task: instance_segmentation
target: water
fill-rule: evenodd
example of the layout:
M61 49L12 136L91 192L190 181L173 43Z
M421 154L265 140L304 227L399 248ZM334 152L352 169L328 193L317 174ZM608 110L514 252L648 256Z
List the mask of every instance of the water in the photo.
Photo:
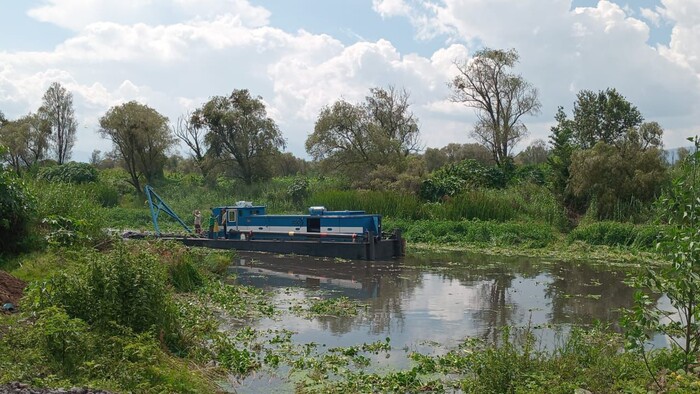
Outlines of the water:
M295 333L292 338L297 343L316 343L330 347L351 346L390 338L392 350L384 363L387 367L402 368L409 364L405 352L413 350L423 351L454 347L467 337L478 337L491 341L499 341L502 326L534 327L543 347L552 347L572 325L588 325L598 322L617 328L620 308L631 307L634 289L625 283L628 273L619 267L611 268L603 264L546 261L530 258L511 258L462 254L416 257L408 257L400 261L382 262L339 261L301 256L280 256L260 254L241 254L231 269L237 276L238 283L262 288L273 292L275 301L281 307L308 297L329 297L346 296L368 307L357 316L346 317L324 316L310 319L288 314L282 318L263 319L249 323L255 329L288 329ZM284 379L256 376L245 380L237 388L238 392L270 390L270 384L281 384Z

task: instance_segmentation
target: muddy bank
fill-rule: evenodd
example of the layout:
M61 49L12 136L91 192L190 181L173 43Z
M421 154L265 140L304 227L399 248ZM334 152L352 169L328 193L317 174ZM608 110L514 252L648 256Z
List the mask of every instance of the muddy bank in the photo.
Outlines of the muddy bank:
M27 283L5 272L0 270L0 311L3 311L2 306L7 303L11 303L16 308L23 294L23 291Z

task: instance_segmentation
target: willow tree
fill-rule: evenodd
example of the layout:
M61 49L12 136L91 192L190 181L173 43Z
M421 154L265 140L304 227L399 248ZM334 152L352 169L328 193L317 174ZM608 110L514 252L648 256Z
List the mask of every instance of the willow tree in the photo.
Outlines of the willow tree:
M62 164L70 159L73 146L75 142L75 137L77 126L73 106L73 95L68 91L58 82L53 82L43 96L43 103L39 110L39 114L49 122L51 130L51 136L52 146L58 164Z
M355 104L340 100L322 109L318 116L313 133L306 139L306 150L316 160L322 161L324 165L353 179L366 175L380 166L388 166L400 172L406 169L408 155L417 151L420 145L418 120L410 110L409 95L405 90L399 90L393 87L385 88L372 88L363 103Z
M452 91L451 100L475 109L477 120L471 133L472 137L490 150L497 165L502 166L508 161L513 147L527 135L527 129L521 118L526 115L537 115L542 107L538 97L538 90L519 75L509 71L518 63L519 56L516 50L498 50L485 48L475 53L472 59L453 62L459 72L448 84Z
M240 90L236 89L228 96L215 96L192 114L191 120L192 126L196 129L203 129L206 133L204 137L212 156L216 157L229 164L229 168L234 176L249 184L256 180L268 178L271 174L272 160L286 144L279 129L274 120L267 116L265 105L260 96L253 97L247 89Z
M151 183L162 175L168 149L173 146L175 140L168 125L168 119L149 106L133 101L113 107L100 119L100 135L111 140L114 148L114 152L130 175L130 182L139 193L143 193L141 179Z

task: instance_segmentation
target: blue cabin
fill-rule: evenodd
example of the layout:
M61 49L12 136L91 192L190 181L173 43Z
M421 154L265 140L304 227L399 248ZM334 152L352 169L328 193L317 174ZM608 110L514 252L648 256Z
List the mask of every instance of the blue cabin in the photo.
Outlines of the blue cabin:
M354 242L360 240L366 240L370 233L378 237L381 233L381 215L373 214L367 214L363 211L330 211L322 207L310 207L308 215L267 215L265 206L255 205L249 202L239 202L232 206L228 206L212 208L212 213L218 225L218 232L214 232L210 236L214 238L243 239L253 239L288 240L307 240L323 238L335 241L341 241Z

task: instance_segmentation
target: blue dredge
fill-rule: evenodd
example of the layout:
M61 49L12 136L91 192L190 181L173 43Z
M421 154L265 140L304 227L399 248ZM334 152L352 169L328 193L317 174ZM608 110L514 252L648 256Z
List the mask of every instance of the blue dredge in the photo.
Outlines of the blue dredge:
M226 249L280 253L291 253L315 256L336 257L347 259L376 260L385 260L404 255L404 243L399 230L387 235L382 231L381 214L368 214L363 211L331 211L321 207L310 207L308 215L272 215L266 213L266 207L242 201L234 205L211 208L211 214L215 220L214 228L203 228L202 236L168 236L161 234L158 224L158 216L161 211L175 219L191 234L191 230L153 190L150 186L145 186L145 192L147 197L156 234L162 238L177 240L187 245ZM207 224L206 217L203 224Z

